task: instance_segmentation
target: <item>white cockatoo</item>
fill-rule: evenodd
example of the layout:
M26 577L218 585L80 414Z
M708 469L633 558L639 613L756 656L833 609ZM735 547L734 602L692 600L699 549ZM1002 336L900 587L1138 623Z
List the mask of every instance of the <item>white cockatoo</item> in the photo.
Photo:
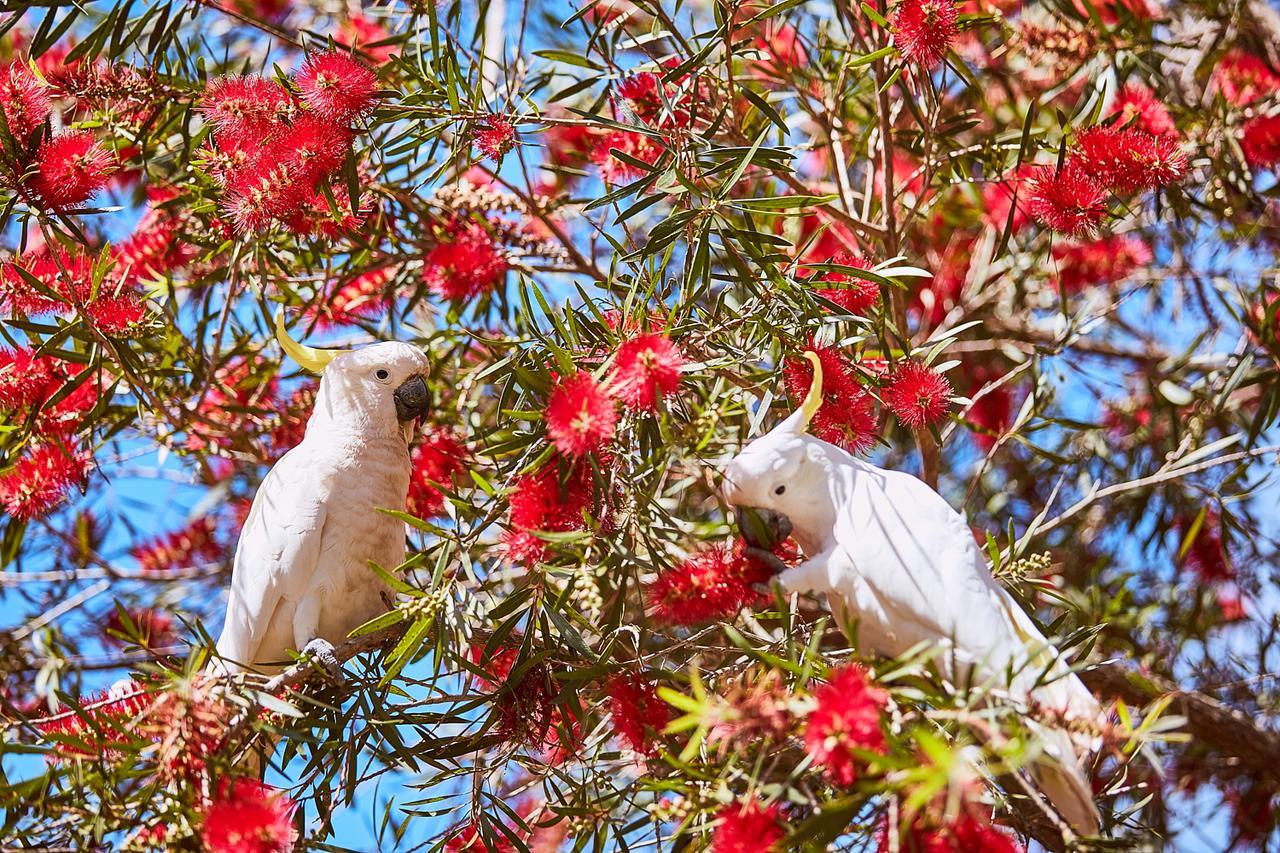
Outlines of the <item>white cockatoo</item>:
M410 443L431 402L425 378L430 362L420 350L401 342L378 343L350 351L320 350L298 344L287 335L281 314L276 317L276 333L284 350L302 367L322 375L304 439L277 462L258 489L237 545L227 611L214 666L231 673L249 669L271 673L290 663L289 649L306 654L337 673L334 646L354 629L385 610L385 583L369 568L370 561L391 570L405 557L405 523L379 509L404 510L410 479Z
M790 532L806 557L798 566L780 569L776 579L786 592L824 593L842 624L856 623L856 646L894 657L925 641L943 646L936 659L945 678L996 687L1024 706L1032 703L1068 720L1103 721L1100 704L1004 588L995 581L965 519L928 485L907 473L881 469L805 432L822 399L822 369L815 354L809 353L815 376L802 407L731 460L724 473L723 496L735 510L747 544L763 550ZM1082 760L1093 747L1087 737L1074 741L1065 728L1027 722L1044 742L1044 753L1030 766L1038 785L1077 832L1091 836L1099 831L1099 817Z

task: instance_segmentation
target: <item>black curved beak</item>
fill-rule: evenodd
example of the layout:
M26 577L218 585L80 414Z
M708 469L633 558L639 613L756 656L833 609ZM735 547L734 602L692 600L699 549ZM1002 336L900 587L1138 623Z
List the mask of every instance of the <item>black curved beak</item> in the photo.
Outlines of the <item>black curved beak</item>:
M405 422L425 417L428 412L431 403L430 394L425 380L422 376L418 375L410 378L400 385L393 393L396 409L397 417L400 422Z
M735 506L734 511L736 521L741 535L748 545L767 551L771 550L790 536L792 532L792 524L786 515L770 509L753 507Z

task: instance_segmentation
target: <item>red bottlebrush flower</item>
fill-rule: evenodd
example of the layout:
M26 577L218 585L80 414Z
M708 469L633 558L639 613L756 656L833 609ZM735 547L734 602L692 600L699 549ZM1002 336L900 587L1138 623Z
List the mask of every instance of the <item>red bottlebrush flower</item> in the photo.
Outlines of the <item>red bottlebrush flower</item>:
M361 273L335 288L308 313L308 320L321 332L332 328L354 325L362 321L376 318L386 311L388 304L386 287L393 280L396 271L394 266L387 266Z
M391 38L391 34L380 24L357 12L352 14L340 24L338 32L334 37L337 43L360 51L380 64L388 62L396 54L398 46L377 44Z
M809 424L809 431L814 436L843 448L851 453L864 452L873 444L876 430L873 399L856 379L853 367L837 349L823 346L812 346L823 367L823 402ZM794 357L787 359L783 367L783 380L789 394L795 400L803 400L812 380L812 367L806 359Z
M617 96L624 100L637 117L647 122L656 122L664 108L661 75L651 72L640 72L624 79L616 87Z
M86 299L91 291L92 261L84 254L71 254L59 247L52 251L45 247L24 253L18 259L0 266L0 295L11 311L19 316L35 316L65 309L70 305L70 294L75 293ZM45 288L59 295L60 299L54 299L33 287L19 269L40 282Z
M1012 409L1013 397L1011 391L1006 387L1002 386L984 394L976 400L968 412L967 417L970 422L985 431L972 433L974 440L981 449L988 451L993 447L998 439L1008 428L1012 421Z
M181 529L161 535L132 549L131 554L137 562L140 571L147 573L162 573L219 561L224 557L225 551L217 536L216 521L211 517L206 516L194 520Z
M295 175L311 189L317 181L326 178L342 166L354 137L351 131L322 118L305 115L295 121L280 138L279 143L286 153L286 160L296 167ZM274 156L274 152L269 147L264 153L264 158Z
M242 778L234 780L223 788L204 813L201 835L206 849L211 853L288 853L293 849L294 837L292 818L295 805L283 792L256 781Z
M115 155L94 138L90 131L72 130L53 137L41 144L35 163L37 171L32 179L32 185L49 208L62 209L84 202L105 187L111 174L117 167Z
M753 63L753 67L766 76L785 77L793 71L804 67L808 61L808 56L798 30L789 24L765 21L763 32L755 36L754 41L755 46L763 55L762 59Z
M136 332L146 317L146 303L135 293L124 293L117 295L102 296L87 305L85 311L94 326L104 334L110 337L124 337Z
M1280 115L1271 115L1253 119L1244 125L1240 139L1240 145L1249 164L1256 168L1271 168L1280 163Z
M552 124L541 134L547 164L554 169L581 168L588 158L588 154L594 147L600 134L597 129L584 125ZM576 177L574 174L557 174L559 180L566 182Z
M663 571L645 590L649 613L660 623L678 626L696 625L705 622L732 618L744 607L755 603L762 597L751 585L768 581L767 570L744 557L741 548L724 545L715 545L696 553L675 567Z
M1042 224L1056 231L1076 236L1094 233L1107 214L1106 194L1102 186L1070 159L1060 171L1050 166L1040 167L1030 180L1028 208L1032 216Z
M1156 0L1094 0L1091 4L1099 19L1108 26L1113 26L1120 20L1120 13L1116 10L1124 10L1124 13L1139 21L1147 21L1155 19L1162 12ZM1080 0L1074 0L1073 5L1077 13L1082 17L1087 19L1091 18L1088 7Z
M38 128L44 123L51 113L51 102L47 88L23 62L14 61L0 69L0 107L10 134L21 145L25 146Z
M654 753L653 733L661 733L672 717L671 708L660 699L654 686L638 677L615 676L605 685L615 734L637 753L648 756Z
M1230 561L1230 549L1223 540L1221 523L1216 512L1209 511L1182 558L1183 566L1192 570L1200 580L1206 583L1217 583L1235 580L1235 570ZM1185 536L1192 524L1192 519L1184 519L1178 526Z
M1057 279L1066 293L1075 293L1087 287L1106 285L1119 282L1152 261L1153 255L1147 244L1137 237L1125 235L1116 235L1082 243L1058 244L1053 247L1052 253L1057 265Z
M888 703L888 692L870 684L867 671L858 664L849 664L832 672L827 682L812 693L816 706L809 716L804 735L807 752L835 784L846 787L854 783L863 763L853 750L887 755L888 747L881 725L881 716Z
M717 826L712 839L711 848L714 853L761 853L778 850L778 845L785 835L781 822L781 812L777 804L765 806L753 797L750 801L730 804L720 809L717 815Z
M877 283L853 275L837 272L827 272L820 283L827 286L815 288L815 294L838 305L850 314L863 315L879 301L880 293ZM830 259L830 264L869 270L874 265L872 261L859 255L843 252Z
M295 110L294 97L275 80L264 77L231 75L213 79L207 85L201 100L200 112L220 136L228 132L264 135L282 127Z
M331 122L347 124L370 112L376 103L377 75L373 70L344 51L331 50L309 56L294 80L303 100L318 116Z
M455 221L448 226L446 236L424 256L423 279L431 291L446 299L457 301L473 299L491 291L504 280L509 265L501 245L480 224L468 221Z
M515 128L510 119L503 115L494 114L488 117L482 126L474 130L473 141L482 154L495 162L500 163L505 155L514 145L515 137Z
M456 476L466 469L468 454L466 446L446 429L436 428L429 431L413 453L411 476L407 502L407 512L424 520L444 514L444 496L440 486L452 488L456 481Z
M533 474L525 475L518 479L509 498L511 530L503 537L508 558L519 563L532 564L546 557L547 543L534 532L567 532L585 529L584 513L596 507L590 466L580 463L573 466L562 484L557 464L551 462Z
M0 476L0 503L8 514L17 519L32 519L46 515L62 503L73 486L83 481L89 470L89 458L85 455L60 445L45 444L28 451L9 472Z
M1124 86L1112 106L1112 111L1108 117L1118 117L1118 126L1131 126L1152 136L1178 138L1178 132L1174 121L1167 107L1157 99L1153 91L1143 84L1131 83Z
M113 247L113 254L124 279L132 281L145 276L161 276L184 268L199 254L199 247L182 240L182 218L165 209L153 206L149 208L139 221L129 238Z
M56 377L52 359L36 355L30 348L20 348L16 350L0 349L0 409L10 410L23 409L47 398L47 390Z
M919 160L905 152L895 150L892 159L895 196L919 197L925 190L923 169ZM873 178L873 193L878 198L884 198L886 172L878 169Z
M616 405L608 390L602 386L587 372L579 371L576 375L558 382L548 401L545 414L548 434L555 447L567 457L578 457L598 451L606 447L613 437L618 417Z
M901 364L890 377L882 392L882 398L887 406L905 426L911 429L920 429L945 417L952 392L951 384L944 376L915 361L908 361Z
M478 825L474 822L470 822L457 828L445 843L444 850L448 853L512 853L516 848L499 832L490 832L491 842L487 842Z
M1094 176L1100 184L1120 193L1132 192L1167 185L1181 179L1187 167L1187 157L1176 140L1165 137L1156 137L1135 128L1095 126L1082 131L1077 137L1071 158L1082 173Z
M655 411L661 398L675 393L679 385L684 359L682 352L674 342L659 333L649 333L628 340L619 346L608 382L611 392L629 408L642 411Z
M278 378L274 371L264 371L265 361L259 355L253 359L235 359L215 371L215 385L204 394L197 407L198 416L191 424L184 443L188 450L220 450L231 447L242 447L261 434L272 421L272 417L278 410Z
M1280 76L1260 57L1242 50L1234 49L1225 54L1214 69L1213 80L1226 101L1235 106L1245 106L1280 92Z
M1003 179L983 184L983 200L984 204L983 223L1001 232L1009 225L1012 233L1016 233L1031 223L1030 200L1031 191L1029 181L1036 173L1036 167L1029 164L1022 164ZM1012 222L1010 223L1010 212L1016 202L1017 208L1012 213Z
M895 43L904 58L927 69L933 68L943 61L958 31L958 8L953 0L903 0L894 14L891 22Z
M100 374L81 377L85 370L82 366L51 359L47 363L53 375L41 391L39 399L32 406L40 406L36 422L37 431L47 438L67 438L81 426L85 417L97 404L103 390ZM58 402L49 404L50 400L60 396Z
M129 609L124 616L118 609L113 609L109 614L103 627L104 639L112 645L124 646L133 642L134 636L143 648L154 649L172 645L176 640L173 617L166 612L149 608Z
M227 192L222 204L241 231L253 231L296 214L313 198L317 182L328 178L345 161L352 138L351 131L309 114L301 117L264 146L260 139L220 136L218 141L234 140L223 151L232 154L233 163L225 168Z
M903 831L899 839L901 850L913 853L1009 853L1025 853L1024 848L1014 838L987 822L978 819L967 813L961 813L941 826L932 825L918 818ZM887 822L882 826L877 838L877 853L887 853L891 848Z
M43 736L62 735L84 742L86 748L64 743L56 744L56 758L65 760L96 759L104 755L119 754L110 747L131 739L132 722L150 710L155 696L143 685L130 681L118 682L107 691L90 697L82 703L80 712L69 710L32 722Z
M331 206L329 200L321 190L314 190L305 196L295 211L284 219L286 226L295 233L306 236L318 236L334 240L353 234L361 228L373 211L374 201L368 193L362 194L356 199L356 209L353 210L350 194L343 187L335 186L330 189L335 204ZM327 183L327 179L321 179L320 184Z
M470 651L470 656L484 674L478 680L484 689L497 693L494 703L497 711L496 733L505 740L526 745L545 747L550 736L554 742L553 729L559 720L559 710L554 702L558 691L550 670L545 664L517 667L520 650L518 640L513 640L495 650L486 659L484 646L477 644Z
M589 149L589 159L599 168L602 179L611 184L627 184L647 174L649 171L624 160L612 153L616 150L638 161L651 165L656 164L663 151L661 144L644 134L632 131L612 131Z

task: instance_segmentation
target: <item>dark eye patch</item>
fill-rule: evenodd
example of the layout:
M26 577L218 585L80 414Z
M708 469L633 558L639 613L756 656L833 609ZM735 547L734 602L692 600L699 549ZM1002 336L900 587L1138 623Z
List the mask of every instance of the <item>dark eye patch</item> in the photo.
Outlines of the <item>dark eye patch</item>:
M785 484L783 485L779 485L774 491L774 495L780 495L784 494L786 490Z
M376 378L380 380L386 380L389 376L389 372L385 369L378 369L375 373Z

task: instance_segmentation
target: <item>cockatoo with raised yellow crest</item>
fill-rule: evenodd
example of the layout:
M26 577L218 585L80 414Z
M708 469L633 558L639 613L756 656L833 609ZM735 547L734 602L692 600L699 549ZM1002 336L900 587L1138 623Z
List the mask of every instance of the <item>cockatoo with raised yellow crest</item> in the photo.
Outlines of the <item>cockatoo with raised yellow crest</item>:
M943 646L935 661L946 679L998 687L1017 703L1035 705L1061 718L1097 724L1103 721L1101 706L1009 593L995 581L965 519L928 485L909 474L879 468L805 432L822 399L822 368L815 354L807 352L815 377L801 408L730 461L724 472L723 496L736 511L743 536L751 546L763 550L790 533L805 554L803 563L781 570L775 579L786 592L824 593L842 624L856 624L856 646L887 656L899 656L923 641ZM1079 834L1097 834L1099 817L1083 762L1091 748L1090 737L1072 737L1065 728L1028 719L1028 725L1041 738L1045 750L1030 767L1039 787Z
M276 316L276 334L285 352L301 366L322 376L303 440L276 463L258 489L237 546L225 621L217 646L216 668L232 673L248 669L270 673L290 663L290 650L307 654L336 673L338 667L333 648L354 629L384 611L386 585L369 567L370 561L391 570L405 557L405 523L380 509L404 510L410 479L410 443L431 402L425 377L430 365L422 351L402 342L383 342L348 351L314 349L295 342L285 331L282 312Z

